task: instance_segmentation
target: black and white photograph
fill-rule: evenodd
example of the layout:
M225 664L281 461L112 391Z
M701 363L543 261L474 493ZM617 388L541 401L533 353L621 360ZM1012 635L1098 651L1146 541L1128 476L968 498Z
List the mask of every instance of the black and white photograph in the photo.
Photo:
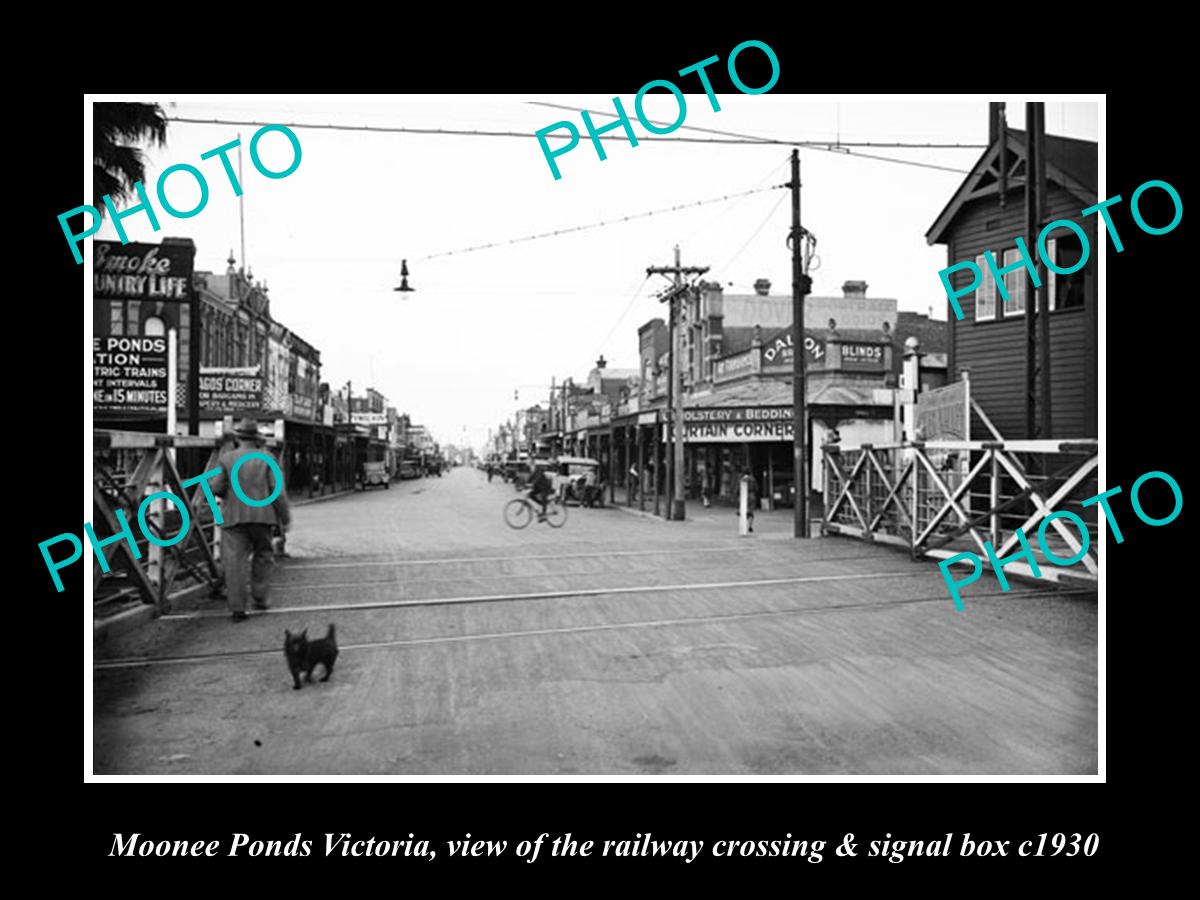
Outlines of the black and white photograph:
M1103 95L800 95L773 90L779 62L767 44L752 41L703 70L648 72L642 92L463 95L86 95L87 192L59 217L62 254L84 280L87 519L36 536L46 590L85 598L85 779L359 777L571 780L1009 778L1104 781L1103 594L1105 536L1131 520L1162 526L1180 514L1180 485L1148 455L1138 482L1105 482L1105 254L1126 235L1168 235L1183 211L1176 188L1148 169L1142 183L1106 184Z

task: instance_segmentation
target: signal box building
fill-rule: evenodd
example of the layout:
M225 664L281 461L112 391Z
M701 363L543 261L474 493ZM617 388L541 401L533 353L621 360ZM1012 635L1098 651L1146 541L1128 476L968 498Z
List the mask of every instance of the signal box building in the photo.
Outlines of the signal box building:
M995 137L927 232L928 243L947 245L947 265L973 259L984 274L978 289L957 299L965 316L959 321L948 301L949 340L948 379L955 382L968 372L971 393L1004 439L1049 438L1093 438L1097 436L1097 256L1105 250L1107 236L1097 233L1097 215L1083 216L1081 210L1097 203L1097 143L1045 135L1046 175L1045 222L1066 218L1078 223L1088 238L1091 251L1087 264L1073 275L1058 275L1048 270L1052 434L1026 434L1025 401L1026 308L1034 299L1034 287L1024 267L1004 276L1010 300L1002 299L982 254L990 249L1001 268L1017 261L1016 238L1025 234L1026 132L997 128ZM1060 227L1048 243L1049 252L1060 268L1071 268L1084 250L1074 232ZM966 288L973 274L964 269L950 275L956 289ZM977 419L972 424L971 437L989 437L985 424Z

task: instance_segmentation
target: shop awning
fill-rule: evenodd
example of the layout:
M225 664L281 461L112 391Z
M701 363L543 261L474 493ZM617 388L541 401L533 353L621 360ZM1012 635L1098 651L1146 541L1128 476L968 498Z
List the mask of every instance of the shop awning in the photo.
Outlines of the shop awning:
M729 408L757 406L792 406L793 390L791 382L780 379L764 379L756 381L746 381L723 386L701 396L687 398L684 406L689 409L704 408ZM856 407L877 406L891 408L893 404L892 389L875 386L869 382L847 381L831 381L824 379L812 379L806 385L806 400L809 406L852 406Z

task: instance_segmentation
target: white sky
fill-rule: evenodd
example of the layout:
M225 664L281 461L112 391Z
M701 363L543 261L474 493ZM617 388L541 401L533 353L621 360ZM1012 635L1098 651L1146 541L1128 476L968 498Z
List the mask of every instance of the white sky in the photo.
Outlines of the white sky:
M191 237L197 245L196 269L224 272L231 247L239 255L238 204L217 160L200 161L200 154L242 135L247 259L256 279L268 281L272 315L321 351L322 379L336 389L352 379L357 393L372 385L445 443L483 444L488 430L522 407L545 401L551 377L583 379L601 352L613 367L637 367L637 326L663 312L652 296L666 281L655 275L633 299L649 265L669 265L677 242L685 265L705 265L730 293L749 293L756 277L769 278L773 293L790 294L789 205L786 189L554 238L430 260L427 255L630 215L788 181L788 146L604 142L608 160L599 162L577 114L523 103L536 99L596 110L612 110L611 96L390 98L160 101L169 116L532 132L566 118L584 132L579 146L557 159L564 177L555 182L535 138L466 137L296 129L304 154L299 168L285 179L269 180L253 169L247 148L255 127L170 122L166 148L148 150L147 191L166 167L185 161L204 171L211 191L207 207L190 219L173 219L156 206L162 228L155 234L142 213L124 221L130 240L156 242L165 236ZM945 298L936 272L947 264L944 247L927 247L923 235L964 175L802 148L802 223L817 236L820 268L813 272L815 295L838 295L845 279L867 280L869 295L896 298L901 309L945 315ZM800 102L793 96L718 94L719 113L700 95L688 95L687 125L790 140L986 142L988 105L984 102ZM1043 97L1048 133L1098 140L1095 102L1050 102ZM982 150L863 149L868 152L968 170ZM286 138L272 133L260 145L265 164L278 171L291 160ZM187 175L172 175L168 197L181 210L195 205L199 193ZM648 96L647 116L673 122L678 110L670 94ZM395 293L402 258L408 259L413 294ZM1009 98L1009 125L1023 127L1023 98ZM96 238L119 239L107 219ZM634 97L621 96L632 118ZM705 136L682 128L675 135Z

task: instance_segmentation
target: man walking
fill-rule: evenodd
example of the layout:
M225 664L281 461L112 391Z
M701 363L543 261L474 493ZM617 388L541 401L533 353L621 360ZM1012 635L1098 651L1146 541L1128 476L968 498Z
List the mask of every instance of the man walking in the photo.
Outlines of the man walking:
M270 575L273 568L272 526L278 524L282 533L290 529L291 517L285 489L277 465L268 464L260 444L257 422L246 417L234 428L235 446L222 453L218 461L221 472L212 481L213 493L223 498L222 511L223 518L221 551L224 564L228 600L234 622L246 619L247 594L252 595L255 609L266 609ZM274 498L270 503L261 503L268 498Z

